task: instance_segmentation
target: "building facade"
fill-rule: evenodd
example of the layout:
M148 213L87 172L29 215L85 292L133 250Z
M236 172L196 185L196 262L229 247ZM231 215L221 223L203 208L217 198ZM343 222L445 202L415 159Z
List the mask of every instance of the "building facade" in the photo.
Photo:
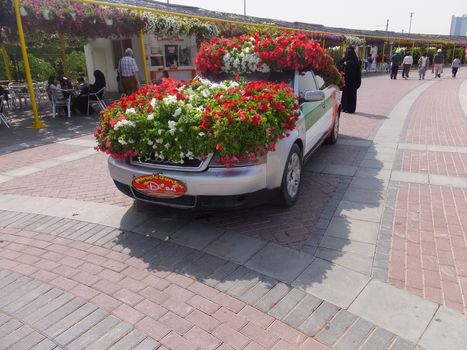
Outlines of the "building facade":
M452 18L451 22L450 35L465 36L467 36L467 14L465 14L461 17L457 17L453 15Z

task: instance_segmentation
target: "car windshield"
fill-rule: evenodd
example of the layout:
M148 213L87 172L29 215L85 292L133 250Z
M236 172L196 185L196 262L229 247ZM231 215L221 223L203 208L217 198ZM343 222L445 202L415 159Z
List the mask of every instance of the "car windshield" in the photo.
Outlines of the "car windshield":
M285 83L292 88L293 86L294 71L284 71L280 72L274 71L264 73L258 72L242 75L240 76L248 81L268 81L278 83ZM235 74L229 74L223 73L218 75L208 74L203 76L211 81L219 83L224 80L235 80Z

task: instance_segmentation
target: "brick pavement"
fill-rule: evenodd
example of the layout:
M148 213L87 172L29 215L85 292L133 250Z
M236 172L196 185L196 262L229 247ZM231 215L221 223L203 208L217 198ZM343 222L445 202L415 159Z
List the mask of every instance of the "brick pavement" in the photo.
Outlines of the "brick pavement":
M456 182L447 180L445 186L401 182L397 184L396 199L393 204L395 209L392 224L392 238L388 281L417 295L447 306L467 315L467 192L465 188L456 188ZM467 154L458 152L454 147L447 152L441 147L438 151L434 145L453 146L465 146L467 142L467 119L459 103L457 92L463 80L444 79L428 89L414 104L407 130L401 137L406 143L426 145L430 146L430 151L414 150L404 150L400 152L402 170L418 174L439 174L463 179L467 178Z
M402 163L401 170L411 172L436 174L452 176L458 176L467 177L467 154L464 154L452 152L434 152L426 151L404 150L402 153Z
M123 343L129 336L136 343L134 332L138 334L137 340L156 341L171 349L327 349L320 342L338 349L414 349L416 346L375 325L325 301L290 286L227 261L167 242L139 235L126 233L100 225L91 225L67 218L58 222L54 217L0 211L0 314L8 311L10 318L16 318L15 323L39 329L42 336L65 348L74 349L89 343L89 336L97 344L102 344L110 327L109 322L116 324L120 322L123 331L113 336L113 342ZM8 294L13 289L17 290L17 294ZM27 311L39 309L32 314Z

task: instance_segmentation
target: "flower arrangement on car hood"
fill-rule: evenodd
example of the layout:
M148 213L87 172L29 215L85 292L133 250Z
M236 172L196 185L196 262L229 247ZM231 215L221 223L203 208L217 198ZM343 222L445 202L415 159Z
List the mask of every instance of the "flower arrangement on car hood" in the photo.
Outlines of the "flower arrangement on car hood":
M260 72L293 70L297 69L302 71L313 70L324 78L326 85L333 85L343 86L343 79L334 63L333 58L316 42L307 38L305 34L287 34L274 37L256 34L252 35L244 35L228 38L214 38L207 42L202 43L195 61L198 69L205 74L237 73L244 74Z
M275 144L278 140L288 135L288 131L294 129L298 116L296 98L289 86L265 81L246 82L240 81L224 81L219 84L198 78L185 84L169 78L160 85L150 85L127 97L120 99L101 112L101 117L95 135L98 144L97 149L107 153L116 158L135 156L145 159L154 158L182 164L187 159L202 159L216 150L220 157L219 162L226 166L233 166L236 162L246 160L254 161L269 150L274 150Z

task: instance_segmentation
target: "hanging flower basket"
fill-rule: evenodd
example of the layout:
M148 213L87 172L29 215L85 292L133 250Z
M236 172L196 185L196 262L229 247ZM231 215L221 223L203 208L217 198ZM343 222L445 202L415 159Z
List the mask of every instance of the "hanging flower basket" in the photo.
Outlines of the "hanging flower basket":
M113 25L113 19L109 17L104 17L104 22L105 20L106 25L111 26Z
M245 82L227 81L217 84L204 79L196 79L186 84L181 83L169 78L164 80L161 85L150 85L114 103L103 111L95 135L98 144L97 149L117 158L137 156L143 159L154 158L178 163L182 163L188 159L202 159L212 152L217 152L220 158L219 163L232 167L238 161L248 160L255 161L269 150L274 150L277 141L287 136L289 131L294 129L298 116L296 98L292 90L285 84L278 84L270 82Z

